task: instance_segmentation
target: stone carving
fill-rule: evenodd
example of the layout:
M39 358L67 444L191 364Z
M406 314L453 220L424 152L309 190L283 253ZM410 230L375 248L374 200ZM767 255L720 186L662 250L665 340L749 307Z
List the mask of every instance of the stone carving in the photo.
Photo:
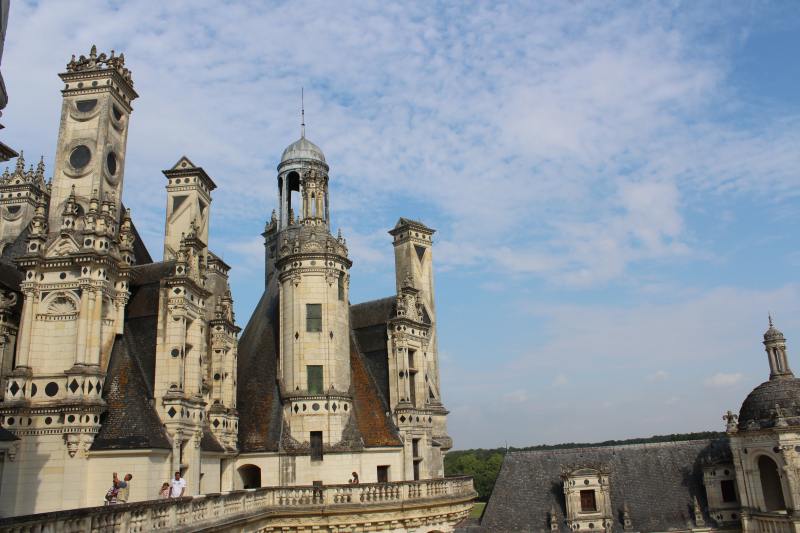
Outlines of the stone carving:
M738 429L737 425L738 423L738 415L733 413L732 411L728 410L724 416L723 414L723 419L726 423L726 428L727 432L736 432Z
M13 291L0 291L0 311L5 311L9 310L15 306L18 300L17 294Z
M103 70L116 70L132 87L133 85L130 71L124 65L124 54L116 56L113 49L109 55L103 53L97 54L97 47L93 44L88 57L81 54L77 60L73 54L71 59L66 66L67 72L79 72Z
M60 316L69 315L77 313L77 308L75 303L72 298L69 297L64 294L60 294L51 298L48 304L46 312L49 315Z
M73 459L79 448L80 442L80 438L78 434L68 434L64 436L69 456Z

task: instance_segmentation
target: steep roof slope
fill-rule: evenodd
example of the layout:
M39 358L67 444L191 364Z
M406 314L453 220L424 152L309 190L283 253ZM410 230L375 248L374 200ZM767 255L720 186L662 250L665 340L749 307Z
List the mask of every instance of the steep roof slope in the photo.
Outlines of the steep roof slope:
M277 286L271 291L264 292L239 341L238 352L237 408L239 412L239 444L241 452L277 451L279 447L282 419L277 381L278 323L278 303Z
M561 468L589 464L602 465L609 470L609 482L614 520L614 531L622 531L621 513L623 507L627 502L634 530L645 532L683 529L693 522L692 504L695 496L704 510L707 506L701 466L706 462L724 461L730 454L727 439L719 439L613 446L606 447L510 452L506 455L491 497L481 521L482 531L549 531L549 514L553 508L562 530L566 530L566 513L561 474Z

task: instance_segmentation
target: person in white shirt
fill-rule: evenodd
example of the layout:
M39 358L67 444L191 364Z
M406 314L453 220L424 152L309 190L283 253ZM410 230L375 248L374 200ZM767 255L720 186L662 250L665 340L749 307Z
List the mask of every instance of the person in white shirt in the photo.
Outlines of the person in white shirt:
M184 496L186 488L186 480L181 477L180 471L176 471L175 476L171 483L170 496L172 498L178 498Z

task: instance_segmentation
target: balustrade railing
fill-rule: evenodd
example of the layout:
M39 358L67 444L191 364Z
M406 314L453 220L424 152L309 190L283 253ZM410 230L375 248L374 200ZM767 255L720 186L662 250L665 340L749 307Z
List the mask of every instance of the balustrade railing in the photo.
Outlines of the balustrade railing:
M471 477L452 477L448 478L402 482L315 486L267 487L167 500L157 500L109 506L86 508L0 519L0 533L17 533L57 531L67 533L87 531L97 532L123 532L134 533L182 528L197 528L213 525L223 525L227 522L261 514L278 513L283 510L318 512L320 508L341 508L343 512L362 507L399 505L406 502L444 500L461 501L476 497ZM783 533L785 529L764 529L762 533Z
M795 529L794 523L792 517L788 516L777 516L758 513L753 513L750 519L751 523L754 527L753 529L759 533L793 533Z

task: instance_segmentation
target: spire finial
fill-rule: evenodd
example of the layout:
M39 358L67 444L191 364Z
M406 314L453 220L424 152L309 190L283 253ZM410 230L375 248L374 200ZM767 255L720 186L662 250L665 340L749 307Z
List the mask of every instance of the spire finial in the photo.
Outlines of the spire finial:
M769 326L772 327L773 327L773 320L771 314L771 312L768 312L768 316Z
M301 138L305 138L305 132L304 111L304 89L305 88L301 87Z

